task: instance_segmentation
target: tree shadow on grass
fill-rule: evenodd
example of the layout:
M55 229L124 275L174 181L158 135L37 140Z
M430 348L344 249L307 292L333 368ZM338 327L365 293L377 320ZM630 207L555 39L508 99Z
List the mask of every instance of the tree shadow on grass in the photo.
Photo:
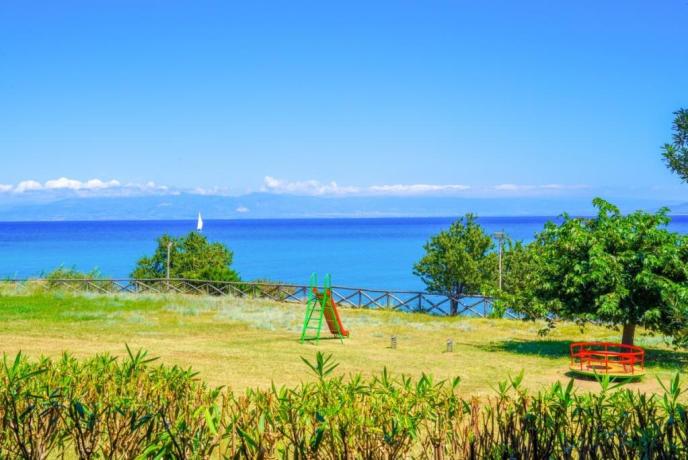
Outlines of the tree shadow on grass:
M551 359L569 358L569 351L570 341L560 340L507 340L509 341L494 342L487 345L480 346L480 348L489 351L507 352L516 354L536 356ZM667 368L679 370L685 369L688 364L688 352L684 351L652 348L644 348L646 353L645 358L646 367L651 368Z

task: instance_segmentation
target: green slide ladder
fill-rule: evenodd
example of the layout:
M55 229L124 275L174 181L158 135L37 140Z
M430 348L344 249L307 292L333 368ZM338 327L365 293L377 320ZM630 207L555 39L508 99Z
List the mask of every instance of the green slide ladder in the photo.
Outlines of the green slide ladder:
M317 280L317 274L313 273L310 278L305 317L301 334L300 342L311 341L319 342L324 318L325 310L331 308L329 298L331 295L331 278L330 274L325 275L323 290L322 294L318 291ZM334 338L338 338L343 343L343 335L336 320L335 322L337 333ZM332 311L332 317L334 317L334 311Z

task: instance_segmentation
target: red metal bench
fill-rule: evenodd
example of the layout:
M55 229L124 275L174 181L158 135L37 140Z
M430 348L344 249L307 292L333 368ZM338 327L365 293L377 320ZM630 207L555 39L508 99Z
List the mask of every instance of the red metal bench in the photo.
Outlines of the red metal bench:
M639 377L645 374L644 362L645 352L641 347L609 342L578 342L570 344L570 369L574 372L586 375L606 374L615 377Z

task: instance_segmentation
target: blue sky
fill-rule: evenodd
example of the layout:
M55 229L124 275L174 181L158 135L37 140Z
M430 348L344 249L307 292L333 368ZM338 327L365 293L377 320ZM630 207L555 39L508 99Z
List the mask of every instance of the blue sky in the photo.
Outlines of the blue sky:
M669 139L673 111L687 104L688 49L685 39L688 9L687 1L473 1L313 2L33 1L3 1L0 14L0 193L16 196L31 193L165 193L189 191L212 194L240 194L254 191L322 195L375 194L431 194L478 196L543 196L586 195L688 198L688 187L668 172L660 160L659 147Z

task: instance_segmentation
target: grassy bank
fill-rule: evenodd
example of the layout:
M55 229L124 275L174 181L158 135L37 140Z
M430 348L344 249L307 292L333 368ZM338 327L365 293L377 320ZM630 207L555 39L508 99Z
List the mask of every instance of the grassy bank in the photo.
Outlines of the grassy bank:
M461 390L467 394L490 394L495 382L525 370L524 386L533 389L558 381L567 382L568 343L573 340L619 340L619 331L592 326L582 332L574 324L563 324L545 339L536 334L542 325L511 320L467 318L442 318L425 315L369 310L342 310L343 322L353 335L342 344L333 340L301 345L298 341L304 306L260 300L187 296L77 295L65 293L38 293L4 287L0 299L0 351L11 354L21 351L28 356L58 356L65 350L81 358L104 352L123 355L126 342L132 348L144 348L165 363L192 366L209 385L228 385L238 391L252 386L266 388L274 381L281 385L294 385L310 377L304 370L300 357L313 355L316 350L335 355L341 373L361 373L366 376L379 373L385 366L395 373L416 376L426 372L438 379L462 377ZM643 391L659 391L655 375L666 380L678 370L685 370L688 353L665 348L660 337L650 336L641 331L637 342L648 349L648 374L643 381L629 385ZM576 381L576 385L585 389L597 388L597 382ZM454 353L445 353L445 344L448 337L454 340ZM390 335L398 336L398 349L389 349Z

